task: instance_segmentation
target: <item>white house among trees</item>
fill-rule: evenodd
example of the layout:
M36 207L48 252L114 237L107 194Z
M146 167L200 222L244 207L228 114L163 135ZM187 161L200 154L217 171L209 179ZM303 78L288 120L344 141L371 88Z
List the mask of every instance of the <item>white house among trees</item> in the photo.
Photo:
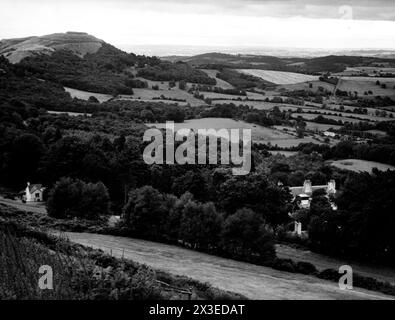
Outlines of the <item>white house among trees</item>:
M28 181L25 190L21 192L23 194L22 199L27 202L42 202L43 200L43 193L45 189L41 184L30 184Z
M294 198L299 200L299 205L298 205L300 209L309 209L311 203L313 192L317 190L325 190L328 198L336 193L336 184L335 180L331 180L325 185L315 185L313 186L310 180L305 180L303 186L297 187L291 187L289 188ZM300 236L303 233L302 228L302 222L295 220L294 223L294 233ZM333 210L337 209L336 205L330 201Z

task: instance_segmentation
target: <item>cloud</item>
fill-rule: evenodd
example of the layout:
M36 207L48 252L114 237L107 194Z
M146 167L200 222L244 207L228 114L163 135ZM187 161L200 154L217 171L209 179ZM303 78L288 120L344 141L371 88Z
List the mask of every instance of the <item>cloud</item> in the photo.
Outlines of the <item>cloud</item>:
M190 12L206 14L229 14L243 16L289 17L293 17L297 16L318 19L339 19L345 16L339 11L346 7L351 10L353 19L362 20L395 20L395 1L391 0L285 0L181 0L146 0L142 1L136 0L110 0L115 3L120 2L126 2L142 8L148 8L151 10L158 10L170 12Z
M353 19L360 20L395 20L395 1L391 0L280 0L62 0L57 0L56 3L90 4L93 6L106 6L142 9L152 11L172 13L183 13L210 14L217 15L224 14L240 16L290 17L298 16L307 18L322 19L330 18L333 19L339 19L344 16L339 11L346 6L351 10ZM50 6L55 2L52 0L31 0L27 2L36 4L39 6ZM26 0L13 0L12 2L16 4L26 2Z
M225 1L191 0L182 1L178 0L66 0L62 1L44 0L1 0L0 21L0 38L11 38L70 31L84 31L113 44L121 44L150 45L155 44L172 45L247 46L349 48L394 48L395 30L394 3L387 1L346 1L322 1L282 0L278 1L264 0L229 0Z

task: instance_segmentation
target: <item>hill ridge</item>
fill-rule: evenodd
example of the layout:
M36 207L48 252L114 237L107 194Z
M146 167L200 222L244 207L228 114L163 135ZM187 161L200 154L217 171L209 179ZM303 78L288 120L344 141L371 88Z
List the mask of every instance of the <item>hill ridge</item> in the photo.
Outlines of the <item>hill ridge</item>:
M96 53L102 46L105 42L85 32L72 31L68 31L64 33L56 33L40 36L33 36L20 38L2 39L0 42L0 55L4 56L12 63L17 63L27 57L39 54L45 54L49 55L58 50L67 50L80 57L84 57L87 53Z

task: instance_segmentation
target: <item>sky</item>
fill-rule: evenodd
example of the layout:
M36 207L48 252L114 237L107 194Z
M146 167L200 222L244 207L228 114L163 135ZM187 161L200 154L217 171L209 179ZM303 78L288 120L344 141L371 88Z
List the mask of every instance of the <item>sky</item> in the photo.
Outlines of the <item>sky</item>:
M217 0L110 0L0 0L0 39L50 34L55 32L78 31L86 32L121 48L128 49L134 46L166 45L171 46L202 46L224 48L233 46L339 49L395 49L395 0L385 0L332 1L315 0Z

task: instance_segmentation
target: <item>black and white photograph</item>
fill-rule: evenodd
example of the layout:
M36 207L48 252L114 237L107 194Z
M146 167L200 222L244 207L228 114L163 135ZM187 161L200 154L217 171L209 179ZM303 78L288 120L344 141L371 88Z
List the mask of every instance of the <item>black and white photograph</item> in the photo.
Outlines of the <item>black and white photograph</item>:
M391 0L78 0L0 0L0 300L36 300L129 301L130 306L142 306L140 319L211 318L250 319L249 302L275 300L395 300L395 2ZM306 307L292 304L292 314L302 315Z

